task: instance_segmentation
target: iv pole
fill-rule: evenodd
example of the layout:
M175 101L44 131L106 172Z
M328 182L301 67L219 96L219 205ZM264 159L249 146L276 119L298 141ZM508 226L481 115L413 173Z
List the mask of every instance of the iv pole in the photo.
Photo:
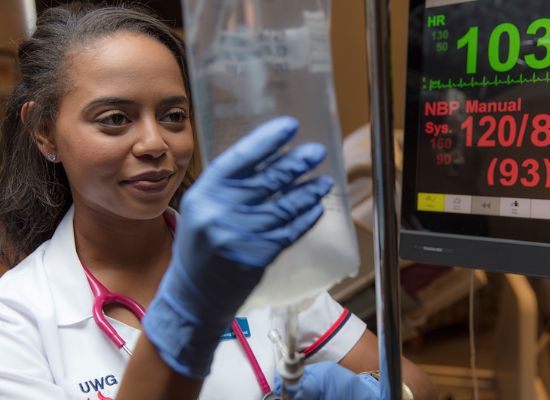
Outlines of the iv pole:
M381 388L381 400L402 400L400 316L398 251L397 246L397 223L395 207L395 184L394 151L391 91L390 58L390 25L389 0L365 0L369 67L369 83L371 110L371 132L374 196L374 241L378 340Z

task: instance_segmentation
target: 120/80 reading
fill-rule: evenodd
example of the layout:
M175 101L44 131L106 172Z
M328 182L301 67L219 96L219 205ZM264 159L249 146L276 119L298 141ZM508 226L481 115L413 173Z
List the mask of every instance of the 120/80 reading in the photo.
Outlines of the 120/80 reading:
M510 158L499 159L498 157L494 157L490 163L487 172L487 183L489 187L498 186L507 187L520 186L528 188L542 187L546 188L550 188L550 159L543 159L541 163L539 160L530 158L520 161Z
M503 115L498 118L492 115L486 115L480 118L476 125L474 116L470 116L462 123L461 128L465 132L466 144L467 147L522 147L526 139L534 146L540 148L550 146L550 114L539 114L534 116L529 123L531 116L528 114L523 114L519 121L512 115ZM474 138L474 128L482 128L483 131L478 138Z

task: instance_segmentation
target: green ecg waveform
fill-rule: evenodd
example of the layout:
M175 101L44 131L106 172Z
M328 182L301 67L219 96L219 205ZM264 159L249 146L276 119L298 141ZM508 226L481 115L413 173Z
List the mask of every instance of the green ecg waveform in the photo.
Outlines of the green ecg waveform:
M516 78L512 78L509 74L504 80L497 76L490 79L484 75L481 80L479 80L473 77L469 79L465 79L461 78L457 80L450 78L446 81L423 78L423 90L443 90L455 88L472 88L494 86L492 87L503 86L518 85L542 83L550 83L550 72L546 72L546 75L540 76L534 73L530 77L526 76L522 73Z

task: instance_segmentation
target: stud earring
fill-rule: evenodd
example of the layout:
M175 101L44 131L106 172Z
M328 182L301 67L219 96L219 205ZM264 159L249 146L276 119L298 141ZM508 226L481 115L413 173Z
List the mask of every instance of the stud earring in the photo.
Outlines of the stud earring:
M57 159L57 155L53 153L48 153L47 155L47 159L51 162L55 162Z

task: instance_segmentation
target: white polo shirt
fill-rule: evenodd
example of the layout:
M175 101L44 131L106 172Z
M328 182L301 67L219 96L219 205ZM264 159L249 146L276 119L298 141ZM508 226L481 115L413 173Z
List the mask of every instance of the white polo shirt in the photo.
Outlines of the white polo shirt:
M96 325L92 316L93 296L77 256L73 228L73 207L60 224L51 240L43 244L20 264L0 278L0 399L14 400L115 399L129 356L113 344ZM364 323L337 304L324 292L299 317L299 348L304 349L309 361L340 360L353 347L365 330ZM199 399L204 400L224 399L257 400L263 396L248 360L236 339L222 340L216 351L210 376L206 380ZM246 316L250 329L249 343L269 383L273 386L276 359L273 345L267 337L275 322L269 309L257 309ZM140 331L115 320L108 319L132 350L135 346Z

